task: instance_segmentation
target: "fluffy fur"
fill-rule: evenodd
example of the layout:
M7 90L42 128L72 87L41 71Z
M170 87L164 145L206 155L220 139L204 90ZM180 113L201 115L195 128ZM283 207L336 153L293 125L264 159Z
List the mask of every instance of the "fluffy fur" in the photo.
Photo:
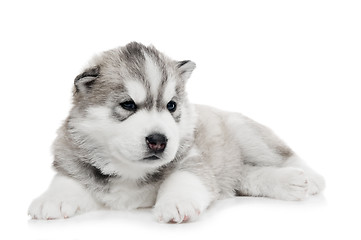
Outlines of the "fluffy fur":
M30 205L29 214L35 219L46 219L67 218L79 213L105 207L113 209L134 209L142 207L153 207L155 216L159 221L180 223L195 220L214 200L240 195L261 196L287 200L303 200L309 195L318 194L324 187L324 181L322 177L307 167L293 151L269 129L238 113L229 113L209 107L189 104L184 87L196 65L192 61L173 61L154 48L133 42L123 47L107 51L94 58L86 69L74 79L73 106L68 117L59 131L53 147L54 157L53 165L58 172L48 190Z

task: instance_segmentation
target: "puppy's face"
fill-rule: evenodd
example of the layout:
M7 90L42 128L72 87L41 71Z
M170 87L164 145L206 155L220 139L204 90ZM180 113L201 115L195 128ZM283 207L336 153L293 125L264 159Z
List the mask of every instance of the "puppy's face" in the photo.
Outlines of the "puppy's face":
M130 43L126 47L105 52L93 60L92 67L87 69L75 79L74 100L74 109L79 117L73 119L73 126L98 144L115 159L124 164L158 167L173 160L183 139L187 137L193 129L189 129L191 124L188 119L189 110L185 92L185 83L195 67L194 63L190 61L177 62L169 59L154 48L135 43Z

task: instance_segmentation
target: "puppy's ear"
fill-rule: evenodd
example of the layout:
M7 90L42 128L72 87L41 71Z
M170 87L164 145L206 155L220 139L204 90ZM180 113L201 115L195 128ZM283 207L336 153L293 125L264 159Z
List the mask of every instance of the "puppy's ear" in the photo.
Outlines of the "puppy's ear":
M193 62L189 60L186 60L182 61L178 61L176 64L176 65L183 80L185 81L189 79L192 73L196 66L197 65Z
M100 74L100 68L99 66L95 66L87 69L82 73L77 76L74 81L75 89L76 93L81 92L85 92L91 88L95 81L99 76Z

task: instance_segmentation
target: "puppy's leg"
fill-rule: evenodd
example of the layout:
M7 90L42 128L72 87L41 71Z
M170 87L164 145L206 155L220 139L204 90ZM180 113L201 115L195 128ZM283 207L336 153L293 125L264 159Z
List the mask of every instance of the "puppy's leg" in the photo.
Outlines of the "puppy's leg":
M159 221L168 223L169 222L180 223L195 220L209 205L213 200L213 196L206 187L198 176L192 173L184 171L177 171L168 177L160 187L156 203L154 207L154 214Z
M306 198L308 193L309 185L309 181L307 176L303 170L299 168L291 167L265 167L244 165L240 183L241 187L237 190L243 195L256 196L261 196L285 200L301 200Z
M79 183L72 179L68 177L57 174L54 178L51 184L46 192L32 202L29 208L28 212L30 216L34 219L47 219L47 220L63 218L67 218L77 214L99 208L98 204L93 198L90 193L85 190Z
M243 187L243 193L256 196L266 196L274 198L289 200L299 200L304 198L309 194L316 194L323 190L325 186L323 178L308 167L297 156L276 134L268 128L250 119L243 119L239 117L230 118L230 123L237 129L235 139L239 141L240 146L242 150L244 166L241 176L241 184Z
M289 200L301 200L305 198L309 195L314 195L322 191L325 187L325 182L322 176L316 173L310 168L300 159L295 155L285 161L285 163L280 166L258 166L244 165L241 177L241 184L240 193L253 196L265 196L278 199Z

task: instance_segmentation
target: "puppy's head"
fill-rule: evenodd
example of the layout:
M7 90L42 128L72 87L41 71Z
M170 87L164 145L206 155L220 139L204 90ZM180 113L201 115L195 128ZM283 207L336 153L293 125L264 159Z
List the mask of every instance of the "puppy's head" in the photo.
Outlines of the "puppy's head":
M178 152L183 141L190 138L193 132L194 118L185 93L185 84L195 67L193 61L175 61L168 58L153 47L147 47L138 43L130 43L124 47L111 50L103 53L92 60L90 66L75 78L73 118L72 123L76 129L98 144L117 161L128 165L158 167L173 160Z

